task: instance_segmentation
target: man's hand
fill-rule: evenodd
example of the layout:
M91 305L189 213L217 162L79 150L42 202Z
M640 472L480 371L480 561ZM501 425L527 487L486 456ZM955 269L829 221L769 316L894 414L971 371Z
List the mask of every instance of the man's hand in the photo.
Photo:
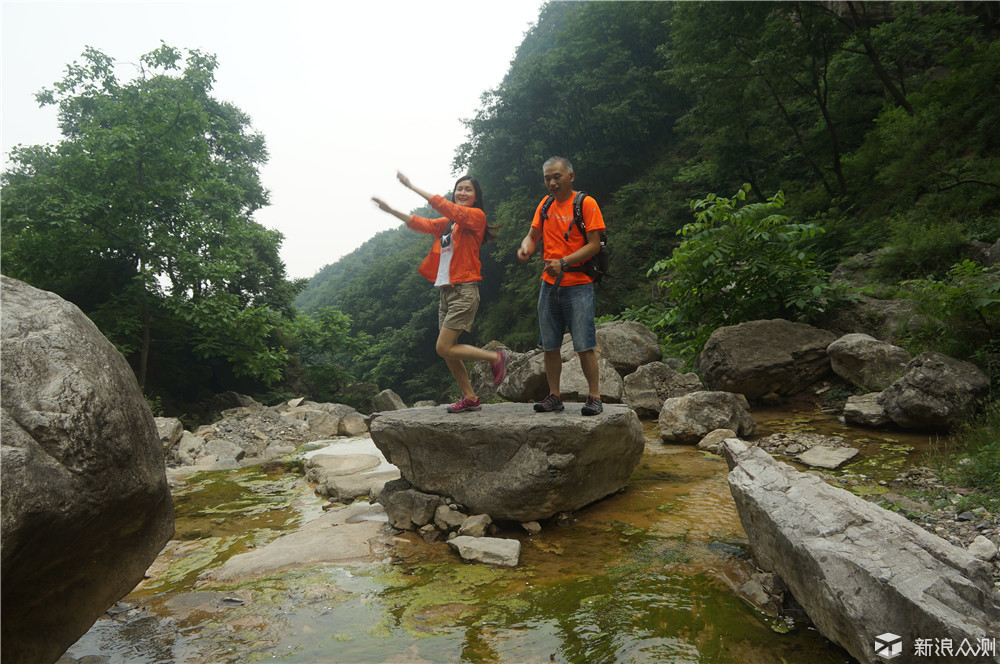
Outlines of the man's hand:
M537 246L537 242L540 236L540 232L537 232L536 229L531 229L525 237L523 238L517 253L518 260L523 263L527 263L535 251Z

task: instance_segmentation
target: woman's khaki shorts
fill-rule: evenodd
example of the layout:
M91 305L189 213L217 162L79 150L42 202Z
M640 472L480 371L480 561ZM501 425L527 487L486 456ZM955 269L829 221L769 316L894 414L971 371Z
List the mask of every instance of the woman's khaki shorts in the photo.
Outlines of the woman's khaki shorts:
M471 329L480 302L478 282L470 282L440 287L439 324L439 328L457 329L467 331Z

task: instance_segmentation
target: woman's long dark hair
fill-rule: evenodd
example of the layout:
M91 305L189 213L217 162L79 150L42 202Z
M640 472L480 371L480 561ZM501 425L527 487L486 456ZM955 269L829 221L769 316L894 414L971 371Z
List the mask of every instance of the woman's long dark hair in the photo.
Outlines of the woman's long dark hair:
M485 210L484 198L480 184L476 179L468 175L465 175L457 180L453 189L453 194L452 199L454 202L455 192L459 184L465 181L469 181L473 186L475 194L475 200L473 207ZM482 244L497 240L498 231L503 225L491 225L487 223L483 237Z

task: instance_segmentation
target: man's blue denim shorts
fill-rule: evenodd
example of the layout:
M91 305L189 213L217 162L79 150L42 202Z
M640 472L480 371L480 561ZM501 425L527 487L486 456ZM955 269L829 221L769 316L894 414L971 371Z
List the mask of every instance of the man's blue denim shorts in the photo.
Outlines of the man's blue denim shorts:
M553 296L554 286L542 280L537 307L540 331L540 345L545 352L561 348L563 336L567 328L572 338L574 350L578 353L596 348L595 304L594 285L590 283L558 288L558 296Z

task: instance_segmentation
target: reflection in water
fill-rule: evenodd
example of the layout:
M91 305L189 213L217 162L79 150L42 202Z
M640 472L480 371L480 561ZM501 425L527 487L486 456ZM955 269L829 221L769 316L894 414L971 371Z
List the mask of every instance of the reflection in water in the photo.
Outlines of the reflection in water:
M734 592L754 571L745 536L727 486L725 462L691 447L662 445L654 422L646 424L647 449L627 489L576 513L549 520L535 537L511 523L501 535L522 541L521 565L514 570L462 563L444 542L428 543L408 532L386 560L372 565L324 566L288 572L227 587L197 587L197 572L221 564L229 555L272 539L321 512L310 487L293 476L252 471L204 474L177 492L178 535L151 570L149 582L124 600L133 610L100 620L69 652L64 662L96 654L109 664L270 661L319 663L444 662L580 662L847 663L851 657L806 625L793 625L761 614Z

